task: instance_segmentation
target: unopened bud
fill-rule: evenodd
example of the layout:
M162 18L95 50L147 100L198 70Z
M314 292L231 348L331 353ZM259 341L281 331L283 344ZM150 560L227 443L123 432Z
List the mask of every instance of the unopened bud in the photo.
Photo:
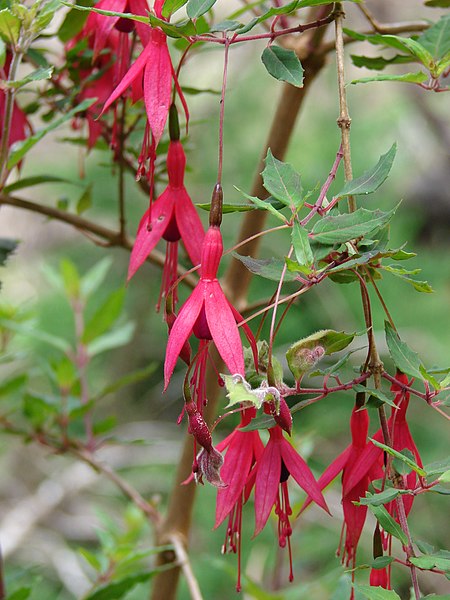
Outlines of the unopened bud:
M297 347L295 343L287 352L286 357L289 368L297 381L301 380L304 374L313 369L321 359L325 353L325 348L321 344L311 348L303 347Z
M278 414L272 414L277 424L289 435L291 435L292 427L293 422L291 413L289 407L282 396L279 403L279 410Z
M223 191L220 183L217 183L214 188L211 200L210 212L209 221L210 226L220 227L222 220Z
M203 448L209 452L212 448L212 441L211 434L207 425L197 407L193 401L190 401L185 404L185 408L188 416L189 432L193 435L195 439Z

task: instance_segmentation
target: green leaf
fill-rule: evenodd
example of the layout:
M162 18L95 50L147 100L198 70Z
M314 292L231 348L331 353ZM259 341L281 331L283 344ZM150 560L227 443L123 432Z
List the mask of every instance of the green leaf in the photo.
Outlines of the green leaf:
M2 38L0 36L0 68L1 70L4 66L6 61L6 45Z
M410 83L414 83L418 84L423 83L427 81L428 77L425 73L421 72L416 72L414 73L408 73L400 75L396 75L382 74L356 79L351 81L351 84L366 83L377 81L390 81Z
M371 397L375 397L379 401L380 405L384 403L394 408L398 408L395 403L382 392L378 389L374 388L369 388L360 384L354 384L353 389L357 392L363 392L367 393Z
M364 585L354 585L355 590L359 591L366 598L369 600L401 600L400 596L396 592L392 590L387 590L381 587L376 587Z
M0 383L0 397L5 396L10 396L16 392L24 387L27 381L27 374L20 374L6 379Z
M393 519L384 506L374 506L369 504L369 508L383 529L401 541L402 544L406 546L408 543L408 539L406 535L398 523ZM371 495L368 491L366 494L366 499Z
M226 409L236 404L249 404L258 409L261 408L264 398L261 394L257 394L246 381L242 378L238 380L238 378L234 376L224 374L220 374L224 381L227 392L226 396L230 399L226 407Z
M79 547L78 552L94 570L100 572L102 569L102 565L100 561L97 556L85 548L80 548Z
M22 335L26 338L35 340L46 343L54 347L63 352L66 352L70 350L70 344L64 339L59 337L37 329L32 323L23 324L17 323L7 319L0 318L0 327L1 327Z
M424 293L433 293L434 291L427 281L423 281L415 280L410 277L411 272L404 269L401 269L393 265L382 265L383 270L384 270L408 283L414 287L418 291Z
M65 43L77 36L81 31L88 16L88 13L81 12L75 9L73 9L68 12L57 33L57 35L61 42ZM93 6L93 0L77 0L77 4L83 6Z
M187 15L192 19L196 19L210 10L216 2L218 0L188 0L186 9L187 11Z
M257 417L253 418L249 424L244 427L238 429L243 432L248 431L265 430L274 427L276 424L274 418L268 415L264 415Z
M236 212L244 212L251 211L256 209L255 205L251 204L243 203L224 203L222 206L222 214L226 214ZM196 206L206 211L210 211L211 205L210 203L197 203Z
M389 322L385 320L385 330L386 340L390 355L396 366L404 373L412 377L422 380L422 375L420 371L421 364L422 364L417 354L408 347L406 343L401 340L397 333Z
M48 419L53 419L58 412L58 407L54 400L42 395L31 393L27 393L23 399L23 412L25 416L35 428L41 428Z
M366 195L374 192L379 188L389 175L397 150L397 146L395 142L386 154L381 156L376 166L364 172L362 176L346 183L344 187L335 197L341 197L351 195Z
M129 343L133 335L135 327L134 323L128 322L122 326L97 338L90 343L87 348L88 354L92 357L106 351L120 347Z
M14 253L18 246L18 241L13 239L5 238L0 238L0 266L4 266L9 257Z
M431 7L450 8L450 0L427 0L424 5Z
M375 569L381 569L385 568L391 564L395 560L394 557L390 556L380 556L375 559L372 562L370 566Z
M321 330L292 344L286 353L286 358L289 368L297 382L307 372L314 368L324 354L330 355L347 347L355 337L355 333L349 334L328 329L326 330Z
M441 474L445 472L450 469L450 455L444 459L438 460L440 461L435 461L424 466L424 470L426 471L426 477L433 477Z
M7 600L27 600L30 596L32 591L32 587L20 587L22 588L16 590L7 596Z
M387 58L380 56L375 57L371 57L356 55L351 55L351 58L354 65L361 68L362 67L372 70L382 71L386 66L393 64L405 64L413 62L414 58L410 56L401 55L397 54L391 58Z
M273 156L269 147L265 161L265 168L261 174L263 179L264 187L273 197L281 202L285 205L298 210L302 205L302 189L300 175L290 164L280 161Z
M156 363L152 363L144 368L127 374L104 387L99 394L96 395L95 400L97 401L103 398L109 394L114 393L126 386L137 383L149 378L155 371L157 367Z
M447 14L443 16L417 39L417 43L419 43L431 53L432 57L436 60L443 58L450 50L450 15Z
M99 288L103 282L112 264L113 260L111 257L105 257L90 269L82 278L80 284L81 292L83 297L87 298Z
M309 266L304 265L299 263L297 260L293 260L286 256L285 261L288 271L294 273L300 273L304 275L308 275L311 274L313 269Z
M69 179L63 177L48 175L37 175L19 179L19 180L9 185L4 188L4 192L9 194L9 193L37 185L49 183L68 183L79 186L81 184L77 181L73 181Z
M64 286L65 291L68 297L72 299L77 298L80 292L80 277L77 269L75 265L71 260L65 258L60 261L60 271Z
M0 10L0 35L5 41L9 42L14 45L18 42L21 26L21 22L19 18L15 15L7 8Z
M39 68L34 71L23 78L22 79L13 81L8 83L8 87L11 87L17 89L31 82L35 81L39 81L47 79L51 79L54 70L53 66L45 68Z
M403 492L401 490L393 488L387 488L379 493L369 495L368 497L362 498L360 499L358 504L362 505L373 506L381 506L392 501L399 495Z
M46 127L36 132L25 140L16 142L12 147L8 162L8 169L11 169L19 163L28 151L42 139L48 133L73 118L74 115L84 111L96 102L96 98L89 98L80 103L77 107L73 108L61 117L51 123Z
M146 582L154 576L157 572L163 569L160 567L145 573L140 573L112 582L106 584L84 597L84 600L119 600L123 597L138 584Z
M88 344L95 339L109 330L116 321L122 312L125 295L125 289L121 288L112 292L104 303L100 306L87 324L84 331L82 339L83 343Z
M288 222L287 221L283 214L278 211L269 201L264 201L257 197L251 196L247 194L238 188L236 187L237 191L238 191L259 208L266 210L270 212L276 217L285 223Z
M292 229L292 243L297 261L302 265L309 267L314 263L314 259L307 232L305 228L300 225L296 220Z
M304 70L298 57L294 51L274 45L272 45L265 48L262 54L261 59L268 73L276 79L289 83L297 87L303 87L303 76Z
M378 209L371 211L361 208L352 213L341 214L336 216L327 216L318 221L315 225L310 236L314 241L327 244L343 243L359 237L374 233L389 222L395 214L397 207L390 211L384 212Z
M376 446L382 449L387 453L404 463L414 471L420 476L425 477L427 472L421 467L412 459L407 455L392 448L374 439L369 437L369 440Z
M447 470L438 478L441 483L450 483L450 470Z
M187 0L165 0L162 10L162 16L165 18L169 19L172 14L178 10L187 3Z
M69 7L70 8L89 13L92 12L105 16L117 17L136 21L148 24L149 22L149 18L145 16L137 15L130 13L121 13L123 12L105 10L87 6L82 6L78 4L74 5L69 2L64 0L60 0L61 4Z
M185 20L178 22L175 24L169 23L166 21L157 17L150 13L149 17L151 26L161 28L164 33L168 36L174 38L186 38L190 36L195 35L197 32L196 28L194 24L191 20Z
M395 457L392 463L394 470L399 474L403 476L409 474L412 470L411 466L402 458ZM403 456L408 458L415 463L415 457L413 453L407 448L403 448L400 453Z
M76 211L78 215L82 214L84 212L89 209L92 205L92 186L91 184L86 187L84 191L78 200L76 206Z
M280 281L282 271L285 263L282 260L273 258L267 259L255 259L249 256L243 256L233 252L233 256L244 264L248 270L257 275L275 281ZM293 281L297 278L296 274L286 271L284 278L285 281Z

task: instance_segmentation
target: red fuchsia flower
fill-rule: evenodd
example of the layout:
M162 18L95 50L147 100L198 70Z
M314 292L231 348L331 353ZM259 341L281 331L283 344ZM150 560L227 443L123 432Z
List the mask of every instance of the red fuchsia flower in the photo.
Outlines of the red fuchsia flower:
M27 138L33 131L31 126L25 114L16 102L14 100L11 123L8 142L8 147L11 147L16 142ZM4 124L5 107L6 99L6 93L4 89L0 88L0 131L3 132ZM9 76L10 65L12 57L10 52L7 52L4 66L0 70L0 75L3 80L7 80Z
M188 116L187 106L172 65L167 43L167 36L160 30L156 28L150 30L149 39L140 55L129 69L105 103L102 113L106 111L112 103L124 93L126 89L132 86L132 95L134 103L143 96L150 130L152 134L155 147L157 146L162 135L167 119L171 102L171 88L173 79L187 116ZM154 11L158 17L162 19L163 0L157 0L154 5Z
M143 23L129 19L102 15L91 11L83 29L84 34L93 37L93 44L94 60L98 57L99 53L106 47L111 45L110 37L119 32L127 34L132 32L136 27L140 40L144 45L148 43L150 36L150 30L149 26ZM146 0L100 0L95 6L95 8L105 10L124 13L132 13L136 15L147 16L148 10L148 4Z
M226 451L221 472L221 476L226 486L218 490L216 506L216 518L214 527L217 528L228 517L225 542L223 548L223 552L231 551L238 554L238 573L236 589L241 591L241 547L242 509L243 505L248 499L254 484L254 477L249 479L252 468L259 459L264 449L258 431L241 431L242 428L249 424L252 419L256 414L256 408L247 408L242 411L240 425L228 436L215 447L221 452Z
M262 454L254 468L255 478L255 536L264 528L273 507L278 518L278 537L280 547L288 546L289 552L290 573L289 580L293 581L292 557L290 541L292 530L290 520L292 513L290 503L287 483L289 476L293 477L300 487L306 491L313 501L326 511L330 512L318 484L306 463L284 437L281 427L277 426L269 429L270 438Z
M417 464L422 467L422 462L417 448L411 435L406 419L406 411L409 404L410 394L404 390L401 384L409 385L407 376L397 371L396 378L400 385L394 383L390 390L396 392L394 402L398 408L391 408L391 415L388 421L388 428L391 438L393 449L399 451L407 449L412 453ZM373 444L369 443L353 466L344 485L344 494L356 486L370 471L374 465L382 463L383 459L383 450ZM416 489L418 482L418 475L412 470L409 474L402 476L404 489ZM408 515L412 507L414 496L406 494L401 496L404 504L406 515ZM395 500L386 505L386 509L396 518ZM377 441L384 443L383 431L379 429L372 438Z
M370 574L370 581L369 579L370 586L377 587L381 587L385 589L391 589L390 583L390 579L387 568L385 567L381 569L376 569L372 568Z
M190 296L181 309L171 329L167 345L164 369L165 389L168 385L176 363L185 343L192 332L200 341L200 346L197 358L203 358L206 369L207 348L211 339L215 344L217 349L229 371L233 374L239 373L244 377L244 360L242 344L240 338L237 323L241 322L242 318L238 311L228 302L217 278L217 273L223 250L222 235L218 226L210 226L204 237L202 248L200 276L200 280ZM256 357L257 353L256 344L252 333L247 325L243 325L244 331ZM205 381L204 373L195 379L201 383Z
M361 406L358 400L353 409L350 421L352 440L351 444L330 464L319 479L318 484L322 491L342 471L342 481L343 491L342 500L344 519L339 547L339 554L343 543L342 560L347 566L351 565L353 569L356 564L356 552L358 544L367 515L367 506L353 504L366 495L370 482L382 476L381 465L376 461L368 471L364 473L354 486L345 491L349 475L353 472L352 467L359 464L359 460L368 445L367 437L369 422L369 418L366 410L361 410ZM311 503L312 499L308 498L302 508L301 512ZM352 590L351 598L355 597ZM351 577L354 578L354 570Z
M178 254L178 242L182 240L193 266L200 263L202 243L205 235L201 221L184 185L184 176L186 159L180 140L170 141L167 159L168 185L164 191L144 214L139 225L135 242L131 254L128 272L128 281L145 261L161 238L167 241L166 258L163 274L162 295L166 296L169 289L177 278Z

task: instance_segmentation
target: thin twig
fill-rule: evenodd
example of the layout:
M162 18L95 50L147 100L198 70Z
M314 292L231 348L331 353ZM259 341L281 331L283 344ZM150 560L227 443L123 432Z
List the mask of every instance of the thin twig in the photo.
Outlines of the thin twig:
M196 578L193 572L187 553L179 535L173 533L167 537L174 548L178 563L182 570L189 590L190 595L192 600L203 600L203 598Z
M147 515L154 525L158 525L161 517L159 513L150 503L146 501L140 493L107 464L101 461L90 451L82 448L70 448L69 451L75 456L92 467L96 471L104 475L109 479L143 512Z
M131 252L133 245L133 241L129 239L121 239L120 232L110 229L91 221L77 215L54 208L5 194L0 194L0 205L7 205L44 215L59 221L70 225L82 232L88 232L102 239L107 241L109 246L114 247L121 247ZM160 252L154 249L147 258L148 262L152 263L160 267L164 268L165 256ZM178 275L183 278L184 284L193 289L196 284L196 278L185 276L186 272L182 267L178 267Z

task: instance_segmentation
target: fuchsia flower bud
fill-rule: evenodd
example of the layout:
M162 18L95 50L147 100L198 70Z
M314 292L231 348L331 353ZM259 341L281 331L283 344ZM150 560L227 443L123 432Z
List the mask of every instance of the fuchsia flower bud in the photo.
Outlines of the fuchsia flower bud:
M185 409L188 416L189 431L194 437L197 442L208 452L210 452L212 448L212 441L211 434L207 425L196 405L193 401L190 401L185 404Z

